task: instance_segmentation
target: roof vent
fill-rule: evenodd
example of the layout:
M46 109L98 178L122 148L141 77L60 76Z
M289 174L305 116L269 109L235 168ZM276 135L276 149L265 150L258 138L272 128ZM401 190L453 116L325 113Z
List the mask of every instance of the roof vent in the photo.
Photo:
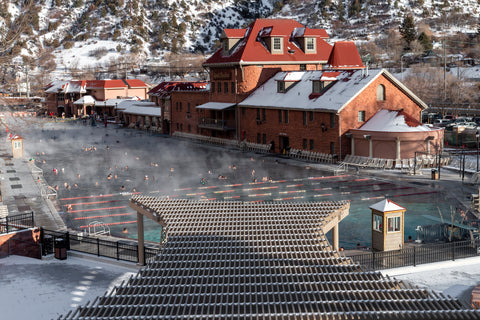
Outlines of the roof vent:
M292 54L296 52L295 51L294 49L290 49L289 48L288 53Z

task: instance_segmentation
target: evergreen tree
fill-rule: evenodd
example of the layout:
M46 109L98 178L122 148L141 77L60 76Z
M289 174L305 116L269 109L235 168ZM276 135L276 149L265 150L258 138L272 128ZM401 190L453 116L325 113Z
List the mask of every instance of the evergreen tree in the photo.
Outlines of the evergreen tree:
M416 32L413 18L410 14L404 17L404 18L401 25L400 24L399 30L403 40L405 41L406 45L405 49L406 51L410 50L410 45L416 38Z
M433 46L429 37L425 32L422 32L418 38L418 40L423 47L424 49L425 54L433 48Z

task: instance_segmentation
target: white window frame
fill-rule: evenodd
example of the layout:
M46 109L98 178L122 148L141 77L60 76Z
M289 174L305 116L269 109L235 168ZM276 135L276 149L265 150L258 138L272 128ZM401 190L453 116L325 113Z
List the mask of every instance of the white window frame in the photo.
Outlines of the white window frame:
M394 216L392 217L387 217L387 231L388 233L392 233L401 232L401 216ZM394 223L391 223L392 222Z
M315 38L305 38L305 52L316 52L316 45Z
M358 122L365 122L365 111L363 110L359 111L358 112Z
M372 226L373 230L379 232L383 233L383 217L375 214L373 214L373 219Z

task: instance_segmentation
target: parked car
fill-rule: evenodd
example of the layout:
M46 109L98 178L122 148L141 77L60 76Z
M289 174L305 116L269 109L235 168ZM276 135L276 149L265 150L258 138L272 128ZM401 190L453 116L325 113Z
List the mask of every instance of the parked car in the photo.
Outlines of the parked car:
M433 125L436 127L445 127L453 121L446 119L436 119L435 121L434 119Z

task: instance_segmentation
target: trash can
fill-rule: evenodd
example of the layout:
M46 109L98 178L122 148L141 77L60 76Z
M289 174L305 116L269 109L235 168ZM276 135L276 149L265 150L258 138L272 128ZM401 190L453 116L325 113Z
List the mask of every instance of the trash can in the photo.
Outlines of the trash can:
M431 179L434 180L438 180L439 178L439 174L437 169L432 169L431 172Z
M64 260L67 259L67 254L66 243L65 239L61 238L57 238L54 243L55 249L55 258L60 260Z

